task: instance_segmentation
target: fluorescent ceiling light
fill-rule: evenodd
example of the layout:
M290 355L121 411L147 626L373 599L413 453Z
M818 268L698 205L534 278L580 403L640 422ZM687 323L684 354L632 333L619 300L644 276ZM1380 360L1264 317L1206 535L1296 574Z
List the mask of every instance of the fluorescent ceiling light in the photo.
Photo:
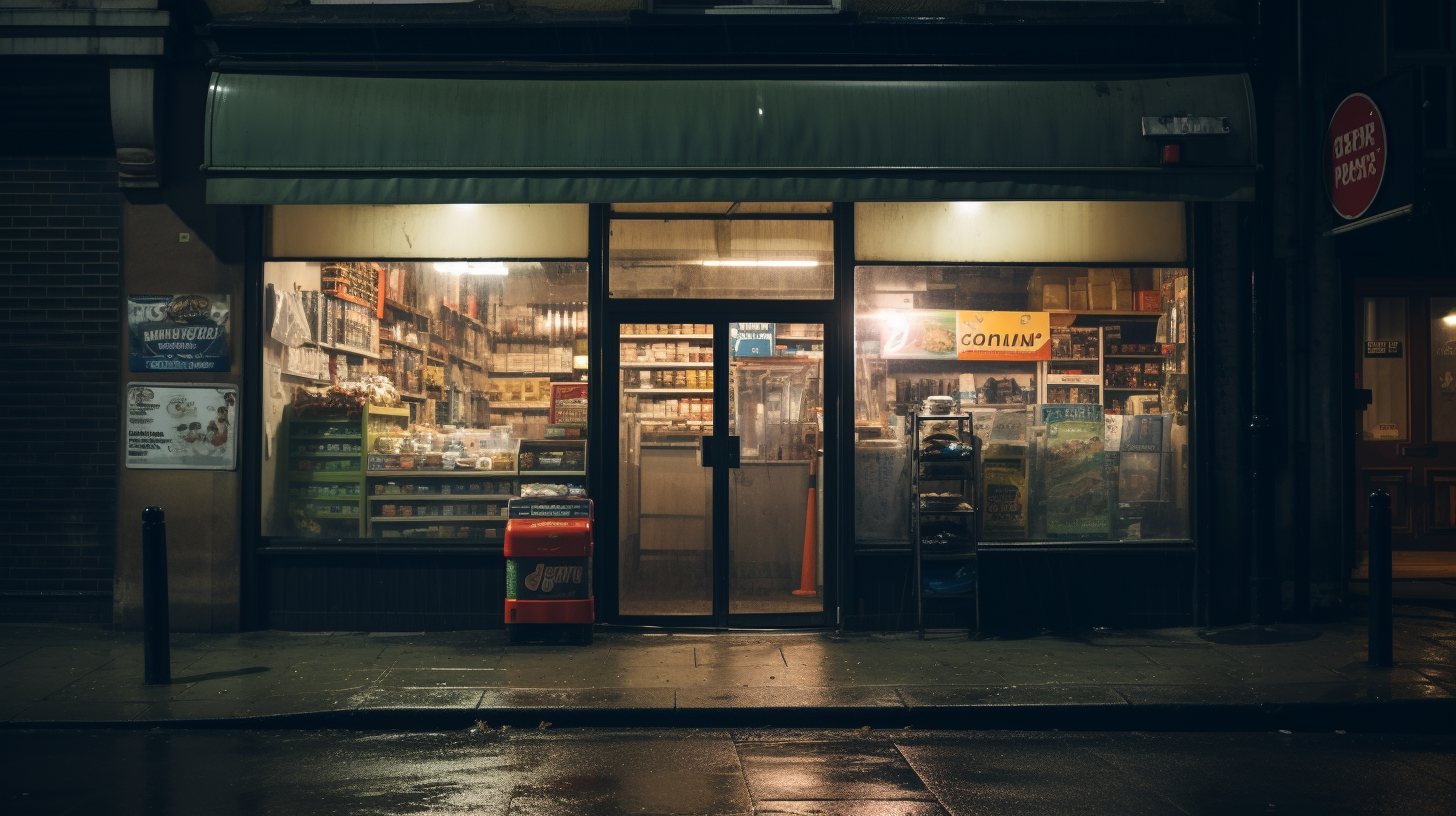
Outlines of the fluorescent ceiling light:
M435 270L447 274L464 274L488 276L505 276L509 274L509 270L504 262L453 261L451 262L438 262L434 264Z
M738 260L728 259L726 260L703 260L696 262L703 266L716 267L730 266L739 267L819 267L820 262L812 260Z

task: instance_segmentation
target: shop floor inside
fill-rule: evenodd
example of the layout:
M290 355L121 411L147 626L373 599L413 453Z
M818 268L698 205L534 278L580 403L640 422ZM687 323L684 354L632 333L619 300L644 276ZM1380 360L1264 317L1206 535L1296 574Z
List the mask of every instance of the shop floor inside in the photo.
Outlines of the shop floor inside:
M1364 620L1264 628L1139 630L993 639L952 632L882 634L599 631L592 646L507 645L504 631L404 633L258 631L235 634L173 634L171 684L143 685L143 641L140 633L70 625L0 624L0 720L10 727L178 724L224 727L465 728L477 720L534 727L541 722L606 726L735 725L1208 730L1327 727L1372 730L1450 730L1456 721L1456 616L1447 604L1397 606L1394 669L1368 666Z

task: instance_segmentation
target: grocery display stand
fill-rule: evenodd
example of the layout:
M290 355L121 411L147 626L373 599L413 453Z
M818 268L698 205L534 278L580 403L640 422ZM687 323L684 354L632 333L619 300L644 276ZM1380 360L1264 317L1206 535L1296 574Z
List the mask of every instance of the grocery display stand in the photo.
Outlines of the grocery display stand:
M306 537L362 537L365 530L365 467L369 451L383 424L402 418L408 423L409 410L365 405L357 418L342 416L299 416L292 407L288 409L283 433L279 439L280 456L286 460L283 482L294 531Z
M981 498L982 472L981 441L972 431L972 418L966 414L924 414L915 411L910 415L912 439L911 498L911 527L917 628L922 639L926 632L926 604L957 606L961 615L970 618L969 630L978 626L976 580L977 552L982 526Z

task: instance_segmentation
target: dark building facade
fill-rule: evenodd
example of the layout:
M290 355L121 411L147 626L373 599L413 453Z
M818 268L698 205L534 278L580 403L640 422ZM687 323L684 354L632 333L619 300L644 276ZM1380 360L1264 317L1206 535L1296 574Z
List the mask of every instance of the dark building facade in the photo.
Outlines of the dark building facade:
M1334 235L1318 160L1330 104L1412 63L1427 95L1439 91L1448 39L1408 45L1404 6L1234 2L973 2L849 4L779 6L594 3L385 5L181 4L146 18L165 50L52 59L12 46L13 90L57 136L7 136L9 236L8 363L31 371L35 416L11 424L37 450L67 450L91 492L58 504L12 502L4 603L33 617L88 613L108 585L115 623L139 621L139 508L166 508L173 541L173 616L183 628L475 628L502 624L501 496L579 486L597 502L597 620L622 624L914 628L918 620L998 631L1095 626L1189 626L1329 616L1359 587L1361 499L1370 477L1405 473L1353 439L1356 298L1424 297L1426 323L1443 293L1394 295L1365 278L1389 275L1396 243L1428 279L1441 279L1440 202L1427 195L1413 216ZM127 469L123 403L135 382L237 385L236 470ZM128 372L125 298L178 292L228 296L230 366L226 372ZM925 397L949 398L978 430L973 558L957 558L960 531L909 492L923 475L916 424ZM1047 347L1029 357L972 347L986 311L1046 322ZM308 391L375 377L394 389L353 415L310 419ZM1440 552L1439 495L1407 477L1410 517L1427 514L1418 547ZM108 365L92 379L36 367L71 343L67 366ZM1393 444L1437 446L1419 479L1442 479L1440 440L1408 433ZM1347 58L1332 39L1358 13L1371 15ZM738 468L703 451L702 436L746 450ZM554 406L581 383L588 407L577 423ZM33 463L15 470L32 492L57 476ZM279 319L297 300L311 319L293 336ZM50 340L18 327L28 319L72 327ZM33 436L41 421L67 426L60 443ZM1443 149L1430 142L1421 171L1433 179Z

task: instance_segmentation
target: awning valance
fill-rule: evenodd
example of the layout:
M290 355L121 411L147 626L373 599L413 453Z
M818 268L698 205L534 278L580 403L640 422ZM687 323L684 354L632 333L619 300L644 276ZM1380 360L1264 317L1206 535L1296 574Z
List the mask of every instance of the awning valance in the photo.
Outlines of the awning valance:
M205 152L209 202L235 204L378 204L488 202L1040 200L1251 200L1256 166L1254 113L1247 78L1241 75L1090 80L955 81L697 80L543 80L235 74L214 74L209 100ZM1158 141L1142 135L1143 117L1227 116L1229 133L1184 139L1180 165L1161 165Z

